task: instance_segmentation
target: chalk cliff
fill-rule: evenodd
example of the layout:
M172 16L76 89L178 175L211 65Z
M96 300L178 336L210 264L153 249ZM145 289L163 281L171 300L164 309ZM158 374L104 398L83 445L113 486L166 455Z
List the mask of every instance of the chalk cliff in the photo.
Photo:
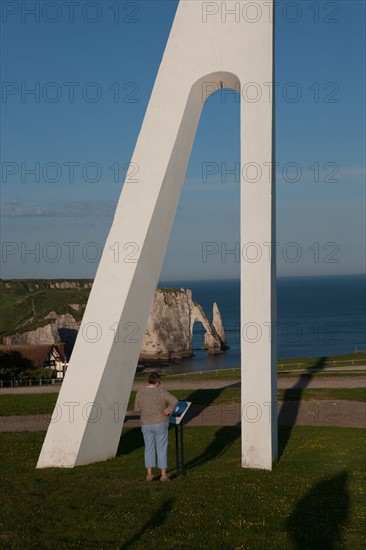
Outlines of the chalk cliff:
M157 289L144 337L139 360L146 361L167 360L175 358L192 356L192 344L193 326L197 322L202 324L205 332L203 346L211 354L221 353L228 347L220 313L217 304L213 304L213 321L210 323L201 306L192 300L192 294L191 290L163 289ZM7 345L32 344L48 344L64 342L66 357L70 356L80 324L70 313L59 315L54 311L50 311L44 319L42 325L31 331L18 333L3 337L2 343ZM67 304L76 311L83 309L86 305L80 304Z
M220 353L227 349L227 344L220 314L216 317L216 326L209 322L201 306L192 300L192 294L191 290L163 289L157 289L148 322L141 350L140 359L149 359L156 358L167 359L181 357L187 357L192 355L192 343L193 327L196 321L203 325L205 332L204 347L211 353Z
M59 316L55 311L51 311L44 319L50 321L34 330L3 337L2 343L6 345L27 345L48 344L59 343L63 342L65 345L65 353L67 358L70 357L75 341L80 324L75 319L72 315L68 313Z

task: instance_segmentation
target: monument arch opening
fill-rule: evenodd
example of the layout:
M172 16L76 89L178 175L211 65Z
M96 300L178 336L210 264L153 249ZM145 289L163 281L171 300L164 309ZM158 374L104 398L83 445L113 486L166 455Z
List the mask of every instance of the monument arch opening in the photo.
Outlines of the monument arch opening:
M205 1L179 2L171 32L131 162L139 167L138 181L125 181L109 235L107 239L64 382L56 406L60 418L49 426L38 462L37 467L70 467L108 459L116 455L123 422L114 422L111 404L118 402L123 406L128 402L141 345L165 253L202 108L201 83L207 81L207 75L215 75L214 85L235 87L235 82L273 82L273 18L261 18L254 23L244 19L237 23L234 18L209 17L205 23L202 16ZM257 415L255 423L250 415L242 416L242 466L246 467L270 469L277 456L276 379L276 341L262 338L253 343L241 338L242 398L242 410L247 411L251 402L262 410L270 406L272 416ZM261 170L254 184L241 176L240 209L241 243L256 243L260 246L275 242L274 180ZM275 280L275 261L263 256L256 262L241 261L241 326L254 323L261 327L274 326L276 319ZM241 126L240 131L241 160L255 167L274 161L274 141L273 104L263 94L257 101L240 103ZM85 341L83 327L98 326L98 341ZM92 416L80 412L92 402L100 413L97 423ZM69 403L81 403L70 423ZM116 242L122 253L118 262L114 262ZM132 242L135 252L132 257L128 248ZM270 0L267 4L272 14L274 3ZM233 83L229 82L230 75L236 75ZM132 325L134 329L133 338L129 332Z

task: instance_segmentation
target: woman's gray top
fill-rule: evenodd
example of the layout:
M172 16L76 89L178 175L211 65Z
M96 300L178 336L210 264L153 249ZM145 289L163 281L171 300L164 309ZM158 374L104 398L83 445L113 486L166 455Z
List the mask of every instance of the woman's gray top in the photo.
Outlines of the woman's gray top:
M171 412L175 407L178 401L175 397L159 385L160 386L147 386L139 390L137 393L135 401L134 410L141 413L141 425L148 425L159 424L167 422L169 417L163 415L163 411L168 407Z

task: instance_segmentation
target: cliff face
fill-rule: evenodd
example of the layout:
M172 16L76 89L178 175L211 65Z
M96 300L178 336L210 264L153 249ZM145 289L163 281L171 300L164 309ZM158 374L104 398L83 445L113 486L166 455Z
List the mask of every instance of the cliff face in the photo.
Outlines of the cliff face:
M164 289L157 289L142 345L140 356L140 360L153 360L192 356L192 339L194 322L201 322L205 330L204 347L210 353L222 353L227 347L225 335L220 313L216 303L213 307L213 323L209 322L201 306L192 300L192 294L190 290ZM52 310L43 320L43 325L31 331L14 334L3 338L1 343L9 345L22 344L26 345L59 343L64 341L66 357L70 356L80 324L70 313L59 315ZM68 304L73 309L78 312L85 307L83 304Z
M192 339L190 327L191 323L191 312L192 308L187 293L174 289L157 289L144 337L140 354L140 359L161 358L167 359L178 356L185 357L192 355Z
M46 316L46 320L49 319L49 323L34 330L17 334L10 336L3 337L2 343L6 345L25 345L48 344L55 344L63 342L65 345L65 354L68 359L70 357L75 341L80 324L75 320L73 316L67 313L63 315L58 315L53 311Z
M217 331L214 325L209 322L201 306L192 300L192 294L190 290L162 289L157 289L148 322L141 350L140 359L151 359L156 358L167 359L181 357L187 357L192 355L192 343L193 327L196 321L202 323L205 331L204 347L211 353L220 353L227 348L225 336L220 314L216 322L221 335Z

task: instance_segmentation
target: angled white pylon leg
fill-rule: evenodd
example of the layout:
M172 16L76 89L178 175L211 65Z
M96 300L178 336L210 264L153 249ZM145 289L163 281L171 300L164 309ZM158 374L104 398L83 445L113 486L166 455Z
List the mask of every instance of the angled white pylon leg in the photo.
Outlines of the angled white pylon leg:
M269 94L273 77L273 39L272 2L256 3L243 1L209 2L198 0L185 0L180 2L131 163L132 169L126 180L100 263L69 366L43 446L37 467L71 467L115 457L144 333L165 253L203 104L209 94L221 88L234 88L241 92L241 159L242 163L241 216L242 261L241 265L242 375L242 454L243 466L270 469L276 456L276 417L270 418L271 404L276 401L275 347L269 336L275 313L274 262L269 261L268 250L274 235L274 218L272 184L270 174L273 151L272 105Z

